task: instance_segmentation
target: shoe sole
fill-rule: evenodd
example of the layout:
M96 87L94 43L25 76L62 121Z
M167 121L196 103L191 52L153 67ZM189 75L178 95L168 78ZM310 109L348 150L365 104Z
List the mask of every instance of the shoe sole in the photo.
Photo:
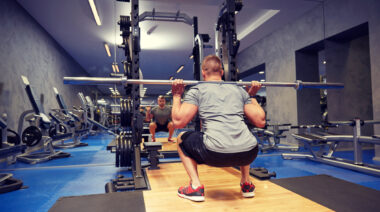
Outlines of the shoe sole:
M201 202L205 200L204 196L187 196L183 194L179 194L178 192L178 196L182 198L188 199L196 202Z
M253 192L245 192L247 193L242 193L242 196L246 198L251 198L255 196L255 193Z

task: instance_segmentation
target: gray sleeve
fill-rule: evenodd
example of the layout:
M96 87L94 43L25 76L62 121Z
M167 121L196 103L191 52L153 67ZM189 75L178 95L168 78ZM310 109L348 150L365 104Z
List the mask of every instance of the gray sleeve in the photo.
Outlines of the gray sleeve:
M199 101L198 97L199 92L198 88L194 87L193 87L189 89L184 98L184 102L198 106L199 106Z
M238 88L240 88L240 92L241 92L244 103L245 104L250 104L252 103L251 99L249 95L245 89L241 87Z

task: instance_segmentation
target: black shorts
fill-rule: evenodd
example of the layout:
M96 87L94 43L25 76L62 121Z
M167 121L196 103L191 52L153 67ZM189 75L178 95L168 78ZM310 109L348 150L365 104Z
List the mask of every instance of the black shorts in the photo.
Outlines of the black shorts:
M245 152L233 153L220 153L208 150L204 144L203 139L203 132L191 131L184 133L181 137L182 141L179 145L184 154L189 157L195 160L199 164L204 164L217 167L245 166L250 164L254 161L257 156L258 152L258 145L251 150Z
M156 131L157 132L161 131L168 132L169 131L167 125L168 127L169 121L168 121L163 125L162 125L157 122L155 122L157 126Z

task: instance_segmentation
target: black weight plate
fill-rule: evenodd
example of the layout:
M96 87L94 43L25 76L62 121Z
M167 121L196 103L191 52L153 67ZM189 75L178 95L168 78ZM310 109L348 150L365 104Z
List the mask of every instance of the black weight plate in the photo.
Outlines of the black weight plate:
M56 126L52 125L54 126L51 126L49 129L49 133L48 131L50 138L51 136L51 138L56 136L57 135L57 131Z
M22 142L26 144L28 146L33 146L37 145L42 138L42 134L40 130L35 126L29 126L23 131L22 136Z
M126 124L127 124L126 126L130 127L131 125L131 119L132 121L131 112L131 105L130 100L126 100L125 104L126 110Z
M125 144L124 139L125 141L126 137L124 134L121 140L121 147L122 145L121 152L121 166L123 167L127 166L124 164L126 164L125 151L125 147L126 149L124 142Z
M131 101L127 100L125 102L125 107L126 111L125 115L126 121L126 126L129 127L131 126L131 122L130 107L130 102Z
M122 127L125 127L125 110L124 103L124 99L121 99L120 102L120 122Z
M120 163L119 162L119 142L120 136L121 135L117 136L115 143L116 144L115 155L115 166L118 167L119 167Z
M132 156L133 158L132 151L132 146L133 148L132 142L130 138L126 139L125 138L125 142L126 150L125 148L126 161L126 165L127 167L131 167L132 165Z
M126 103L125 105L126 100L124 100L126 99L122 100L122 105L123 111L122 114L123 118L122 122L123 120L123 125L122 126L126 127L127 126L126 115L126 105L125 107Z
M122 158L122 143L123 135L121 135L119 139L119 151L118 149L119 153L118 155L119 157L119 167L122 167L122 161L123 163Z

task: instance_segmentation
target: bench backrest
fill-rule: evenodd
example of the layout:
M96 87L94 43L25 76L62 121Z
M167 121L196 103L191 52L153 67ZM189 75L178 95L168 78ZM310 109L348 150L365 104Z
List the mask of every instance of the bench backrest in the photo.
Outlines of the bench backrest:
M40 99L36 96L29 82L27 77L23 76L21 76L22 80L25 85L25 90L27 94L27 95L35 113L38 115L41 115L39 114L44 113L43 107L42 107Z
M59 93L57 89L57 88L54 87L53 89L56 95L56 99L61 110L62 108L63 112L63 113L67 115L68 114L67 105L65 103L63 98Z

